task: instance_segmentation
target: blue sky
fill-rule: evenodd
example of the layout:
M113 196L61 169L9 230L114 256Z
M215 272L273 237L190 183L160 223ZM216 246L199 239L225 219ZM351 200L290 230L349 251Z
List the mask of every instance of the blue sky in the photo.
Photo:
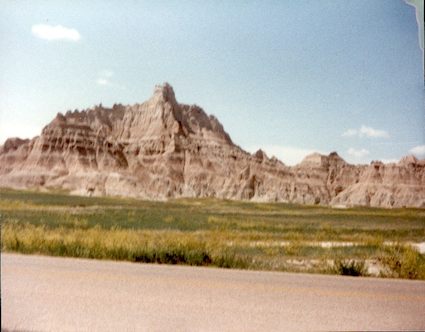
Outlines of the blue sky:
M336 151L349 162L366 164L372 160L394 160L410 153L425 158L425 92L423 84L423 53L419 46L415 9L401 0L221 1L152 1L41 1L1 1L0 28L0 144L9 136L33 137L58 113L71 109L84 109L100 103L109 106L116 102L130 104L144 102L151 94L155 84L167 81L173 86L178 100L185 103L196 103L219 118L235 143L252 152L261 147L290 165L298 162L307 154L314 151L326 153Z

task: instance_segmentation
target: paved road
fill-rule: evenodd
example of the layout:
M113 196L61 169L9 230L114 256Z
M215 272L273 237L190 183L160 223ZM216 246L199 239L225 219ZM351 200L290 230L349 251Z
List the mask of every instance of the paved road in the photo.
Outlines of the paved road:
M63 331L255 331L290 330L404 330L425 329L425 282L280 273L153 265L117 262L7 254L1 254L1 297L2 328L9 330Z

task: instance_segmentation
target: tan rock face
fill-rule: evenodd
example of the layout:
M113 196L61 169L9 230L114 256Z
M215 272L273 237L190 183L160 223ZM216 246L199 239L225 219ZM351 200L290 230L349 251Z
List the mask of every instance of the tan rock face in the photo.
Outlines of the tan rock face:
M59 113L54 120L43 129L41 135L30 140L8 139L0 149L0 186L13 188L68 189L74 194L91 195L117 195L159 200L177 197L216 197L230 199L289 202L309 204L394 207L408 206L425 207L425 163L411 156L403 158L398 164L385 165L376 161L369 165L349 165L334 152L329 155L311 154L295 167L288 167L274 157L270 158L261 150L251 155L234 144L217 119L208 115L198 106L177 103L172 87L166 83L155 88L153 96L147 102L131 106L115 105L110 109L99 106L83 111L68 112L64 115Z

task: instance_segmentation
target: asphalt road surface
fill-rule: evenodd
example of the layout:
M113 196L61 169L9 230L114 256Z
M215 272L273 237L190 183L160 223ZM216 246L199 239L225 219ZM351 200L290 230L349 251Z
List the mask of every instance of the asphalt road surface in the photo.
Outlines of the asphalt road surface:
M1 253L1 327L6 330L55 331L241 331L310 330L425 330L425 282L415 281L379 279L231 270L158 265L21 255Z

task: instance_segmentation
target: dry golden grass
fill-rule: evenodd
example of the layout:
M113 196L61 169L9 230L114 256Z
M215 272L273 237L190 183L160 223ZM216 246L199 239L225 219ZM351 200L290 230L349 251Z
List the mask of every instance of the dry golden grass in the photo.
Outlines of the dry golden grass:
M209 199L190 200L186 199L167 202L149 202L116 198L92 198L6 190L0 190L0 218L2 226L2 250L52 255L177 264L206 265L225 267L269 270L338 273L328 267L334 262L340 262L341 271L360 266L367 260L377 260L383 265L383 276L410 278L424 278L425 258L405 243L425 241L425 211L416 209L358 209L336 210L324 207L299 206L284 204L262 204ZM321 246L321 241L332 242L353 242L353 246L333 246L326 248ZM388 241L399 245L388 246Z

